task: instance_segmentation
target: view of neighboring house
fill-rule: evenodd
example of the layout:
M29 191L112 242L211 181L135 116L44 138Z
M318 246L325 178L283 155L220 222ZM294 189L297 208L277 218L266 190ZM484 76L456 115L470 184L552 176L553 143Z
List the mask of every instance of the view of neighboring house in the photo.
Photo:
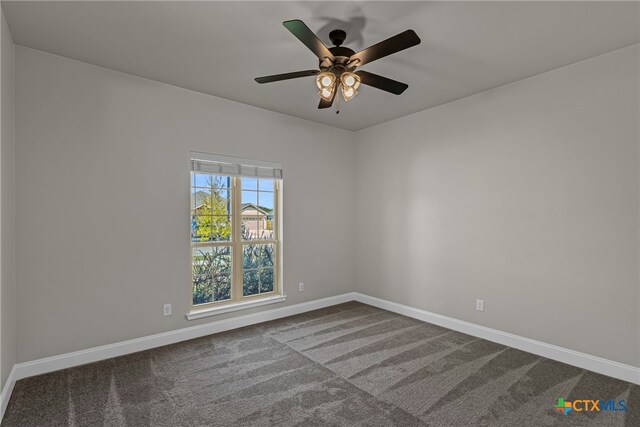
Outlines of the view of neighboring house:
M272 210L249 203L242 204L242 223L245 228L245 231L250 234L251 237L256 236L263 239L273 239L273 214Z

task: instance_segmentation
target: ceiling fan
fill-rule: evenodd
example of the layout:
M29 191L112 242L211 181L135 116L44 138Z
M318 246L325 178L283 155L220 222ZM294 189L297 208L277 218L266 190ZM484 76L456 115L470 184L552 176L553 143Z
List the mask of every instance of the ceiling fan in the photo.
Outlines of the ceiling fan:
M339 89L345 101L348 101L357 95L357 90L361 83L398 95L402 93L407 89L408 85L388 78L365 71L355 69L368 63L419 44L421 40L413 30L407 30L383 41L357 52L342 45L347 36L345 31L337 29L330 32L329 37L334 46L329 48L300 20L291 20L282 22L285 27L317 56L319 61L319 70L307 70L255 78L257 83L267 83L303 77L315 76L320 98L319 109L329 108L333 103Z

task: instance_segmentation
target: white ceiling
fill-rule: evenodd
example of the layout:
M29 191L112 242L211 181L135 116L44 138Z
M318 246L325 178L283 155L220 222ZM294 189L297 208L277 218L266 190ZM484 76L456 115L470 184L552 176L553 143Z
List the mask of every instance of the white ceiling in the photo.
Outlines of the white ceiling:
M45 2L3 2L2 6L16 44L33 48L255 106L351 130L361 129L629 45L640 42L639 2ZM254 82L253 77L316 68L318 63L314 55L282 26L282 20L301 19L328 44L328 31L338 27L349 32L345 44L356 51L408 29L414 29L423 41L418 46L366 65L363 69L407 83L410 87L403 95L395 96L370 87L362 87L358 96L342 107L339 116L332 110L319 110L314 79L306 78L261 85Z

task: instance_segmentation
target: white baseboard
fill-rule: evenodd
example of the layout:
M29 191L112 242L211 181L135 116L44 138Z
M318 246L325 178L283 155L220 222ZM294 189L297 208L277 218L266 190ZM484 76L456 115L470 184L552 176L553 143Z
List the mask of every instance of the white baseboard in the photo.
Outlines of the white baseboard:
M0 422L3 416L16 381L20 379L154 348L183 341L298 314L351 301L356 301L420 320L525 351L585 369L640 385L640 368L635 367L538 341L467 322L397 303L354 292L340 295L217 321L116 343L17 364L12 369L1 394Z
M339 295L269 310L211 322L194 326L106 345L17 364L14 367L16 380L58 370L137 352L213 334L294 315L355 300L352 293Z
M433 313L420 309L355 292L354 297L356 301L447 328L470 335L515 348L551 359L598 373L640 385L640 368L579 352L501 331Z
M17 380L16 375L16 369L15 364L11 370L3 387L0 396L0 422L1 422L8 404L14 387Z

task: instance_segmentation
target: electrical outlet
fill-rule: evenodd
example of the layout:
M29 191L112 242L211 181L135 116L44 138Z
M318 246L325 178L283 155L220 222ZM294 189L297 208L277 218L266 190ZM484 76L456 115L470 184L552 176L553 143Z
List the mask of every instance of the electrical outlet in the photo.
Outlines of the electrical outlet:
M172 313L172 308L171 304L164 304L163 308L163 312L164 316L170 316Z
M476 302L476 310L481 312L484 311L484 301L481 299L477 299Z
M300 292L304 291L304 283L302 282L300 282L298 286L298 288Z

